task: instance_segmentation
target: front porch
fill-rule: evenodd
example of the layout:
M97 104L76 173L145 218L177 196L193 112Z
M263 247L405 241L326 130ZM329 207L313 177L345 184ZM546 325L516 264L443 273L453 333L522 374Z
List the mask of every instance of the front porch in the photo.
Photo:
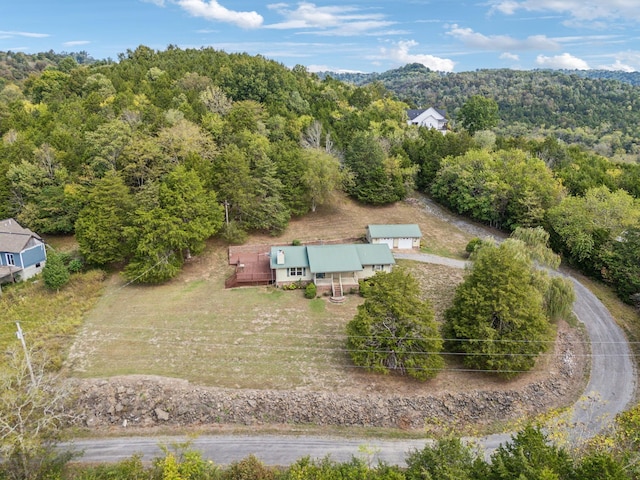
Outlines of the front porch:
M358 277L356 272L339 272L337 273L324 273L315 274L313 281L316 285L318 293L322 293L329 292L332 299L340 299L344 298L344 293L353 290L357 290L359 287Z

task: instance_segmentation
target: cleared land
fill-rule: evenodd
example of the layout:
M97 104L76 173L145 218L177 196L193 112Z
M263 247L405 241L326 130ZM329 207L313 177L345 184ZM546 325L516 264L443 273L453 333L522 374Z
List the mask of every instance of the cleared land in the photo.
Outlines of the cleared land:
M83 377L105 377L131 374L154 375L186 379L194 383L227 388L334 390L339 388L346 392L414 392L443 389L459 391L480 388L514 388L548 374L550 357L541 360L537 369L511 382L471 373L447 371L425 384L402 378L369 374L353 366L344 350L344 326L354 315L361 300L358 296L349 296L346 304L334 305L324 299L306 300L300 291L283 291L265 287L224 290L224 280L233 270L227 263L227 249L222 243L211 242L204 254L191 260L180 277L164 285L150 287L126 286L118 276L112 277L104 295L89 315L69 355L67 364L69 375ZM424 235L423 241L429 251L461 258L469 236L443 220L426 213L416 200L379 208L362 207L341 197L334 205L293 222L281 237L255 236L249 242L256 244L285 244L295 240L305 241L354 238L363 236L368 223L418 223ZM440 266L402 262L414 271L439 316L450 303L456 284L462 279L463 271Z

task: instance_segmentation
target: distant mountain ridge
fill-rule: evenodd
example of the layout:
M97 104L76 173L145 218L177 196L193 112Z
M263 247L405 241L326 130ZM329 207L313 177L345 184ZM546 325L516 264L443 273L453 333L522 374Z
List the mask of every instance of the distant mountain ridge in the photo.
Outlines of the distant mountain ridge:
M411 108L427 108L431 106L445 110L454 127L458 109L473 95L481 95L495 99L499 106L500 123L495 133L511 136L554 136L570 143L580 143L591 148L605 141L601 154L612 155L617 151L636 154L640 153L640 86L640 72L614 72L599 70L582 71L487 69L456 73L445 73L433 71L415 62L394 70L372 74L349 73L334 74L327 72L320 74L321 78L329 76L337 80L362 86L376 82L380 83Z

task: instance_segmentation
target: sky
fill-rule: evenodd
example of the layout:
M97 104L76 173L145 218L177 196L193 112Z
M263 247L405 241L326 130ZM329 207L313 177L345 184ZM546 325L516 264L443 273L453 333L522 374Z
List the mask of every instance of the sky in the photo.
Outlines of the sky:
M59 53L85 51L95 59L114 59L141 44L159 51L173 45L183 49L209 47L219 50L261 55L290 67L303 64L309 71L360 72L382 72L411 63L421 63L435 71L460 72L484 68L539 69L600 69L630 71L640 70L640 0L367 0L324 0L270 3L251 0L2 0L0 7L0 51L34 53L52 50Z

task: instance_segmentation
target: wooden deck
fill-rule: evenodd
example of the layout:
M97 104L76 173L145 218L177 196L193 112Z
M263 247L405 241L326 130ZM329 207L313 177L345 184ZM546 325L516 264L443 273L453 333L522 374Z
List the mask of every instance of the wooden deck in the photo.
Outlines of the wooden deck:
M269 246L258 245L252 246L233 246L229 247L229 264L236 267L234 274L225 280L225 288L231 288L245 286L267 285L273 283L273 273L270 267Z

